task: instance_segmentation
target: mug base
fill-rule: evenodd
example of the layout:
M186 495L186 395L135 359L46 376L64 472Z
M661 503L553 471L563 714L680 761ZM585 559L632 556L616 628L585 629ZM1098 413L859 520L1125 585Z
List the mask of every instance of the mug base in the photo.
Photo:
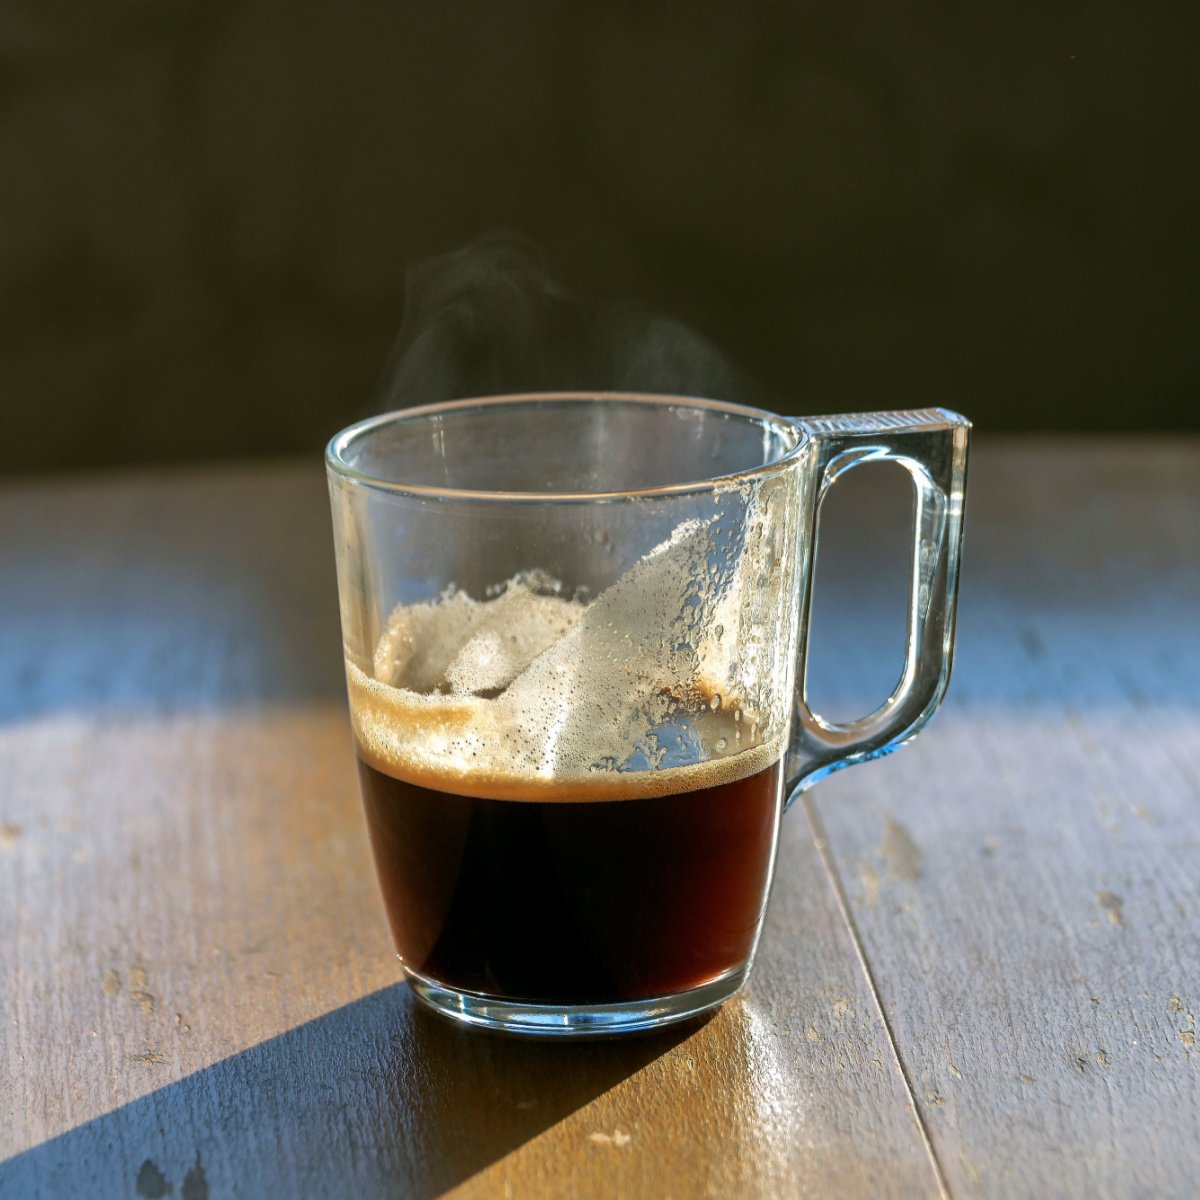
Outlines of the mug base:
M740 990L749 974L749 964L692 989L664 996L615 1003L592 1005L554 1005L512 1000L450 988L405 967L408 983L419 1000L437 1013L461 1024L524 1037L595 1039L654 1030L692 1018L715 1008Z

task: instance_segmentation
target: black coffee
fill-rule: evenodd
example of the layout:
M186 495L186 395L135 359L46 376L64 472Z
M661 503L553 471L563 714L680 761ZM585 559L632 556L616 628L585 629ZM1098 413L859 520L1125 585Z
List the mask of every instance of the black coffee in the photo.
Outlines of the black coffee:
M370 835L387 912L399 955L412 971L454 989L547 1004L596 1004L645 999L697 987L745 964L760 924L781 810L781 763L738 780L672 795L599 800L481 799L433 789L386 775L360 759L359 770Z

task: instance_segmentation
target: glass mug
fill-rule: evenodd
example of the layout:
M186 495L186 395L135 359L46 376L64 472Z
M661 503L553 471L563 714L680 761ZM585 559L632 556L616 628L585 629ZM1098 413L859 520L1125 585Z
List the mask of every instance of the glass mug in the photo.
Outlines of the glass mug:
M517 1033L590 1036L656 1027L711 1009L738 991L748 977L764 918L782 811L800 791L836 769L886 754L916 734L940 704L950 673L970 423L947 409L790 419L729 403L664 395L555 393L455 401L377 416L335 435L327 451L348 690L364 805L382 894L403 970L419 999L457 1021ZM843 472L881 459L901 464L914 479L916 518L906 662L896 690L876 712L858 721L834 725L808 708L803 685L816 531L822 498Z

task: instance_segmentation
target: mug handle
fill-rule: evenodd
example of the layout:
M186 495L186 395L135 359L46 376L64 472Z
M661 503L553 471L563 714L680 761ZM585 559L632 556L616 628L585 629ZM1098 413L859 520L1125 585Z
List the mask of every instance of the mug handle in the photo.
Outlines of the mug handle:
M794 720L786 763L788 805L803 791L838 769L890 754L916 735L930 719L946 691L951 671L963 523L970 422L959 414L943 408L803 418L796 421L810 436L814 485L809 495L802 595L800 599L801 667L796 687ZM813 583L813 567L822 505L829 490L845 472L866 462L896 462L910 473L915 487L915 531L905 659L902 675L890 697L872 714L848 723L832 723L811 710L807 702L805 664Z

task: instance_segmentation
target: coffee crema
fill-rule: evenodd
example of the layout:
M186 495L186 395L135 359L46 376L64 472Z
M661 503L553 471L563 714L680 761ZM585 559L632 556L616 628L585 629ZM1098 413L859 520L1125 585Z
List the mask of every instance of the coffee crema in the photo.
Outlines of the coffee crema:
M736 706L726 717L703 709L686 732L696 744L710 743L718 756L706 760L640 769L578 763L564 764L553 771L537 770L519 741L528 722L506 722L495 701L472 696L421 695L383 684L350 665L347 670L352 718L359 759L379 773L408 784L440 792L497 800L582 803L661 796L730 784L764 769L781 757L781 740L739 749L743 723L750 730L754 724Z

